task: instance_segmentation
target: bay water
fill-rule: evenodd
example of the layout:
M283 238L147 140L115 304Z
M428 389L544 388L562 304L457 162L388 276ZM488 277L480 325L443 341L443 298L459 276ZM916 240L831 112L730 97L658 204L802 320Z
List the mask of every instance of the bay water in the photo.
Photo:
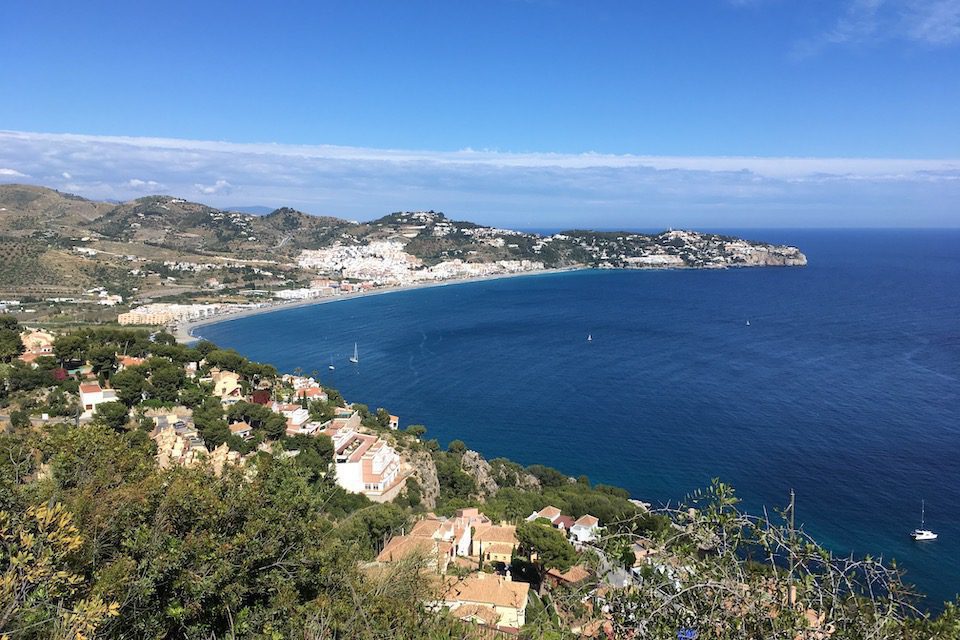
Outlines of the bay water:
M657 504L677 501L715 476L735 486L748 511L786 506L791 488L797 492L797 522L834 551L894 557L935 608L960 592L960 230L751 230L730 232L763 241L794 244L808 254L808 267L716 270L580 271L428 288L267 313L199 328L203 337L289 372L299 367L342 391L348 400L386 408L401 417L402 425L421 423L443 444L459 438L489 458L504 456L525 464L539 463L628 489L634 497ZM941 535L935 543L914 543L908 533L919 525L921 499L926 499L926 524ZM347 362L358 342L360 364Z

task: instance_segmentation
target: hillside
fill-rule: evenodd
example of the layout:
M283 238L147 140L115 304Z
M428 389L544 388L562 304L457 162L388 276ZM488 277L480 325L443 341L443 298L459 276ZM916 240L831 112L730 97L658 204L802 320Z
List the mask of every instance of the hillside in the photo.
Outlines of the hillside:
M800 250L712 234L672 230L653 235L623 232L570 231L548 236L483 226L472 222L453 220L435 211L393 213L371 221L358 223L332 217L313 216L284 207L263 215L226 211L171 196L153 195L118 204L93 201L41 187L10 184L0 186L0 242L7 250L0 254L0 292L22 296L73 295L103 284L122 288L122 292L165 296L195 293L213 275L234 288L270 288L305 282L331 260L313 260L312 253L364 251L372 245L389 249L363 256L369 262L393 260L407 269L431 270L430 277L455 277L462 264L485 265L508 264L513 271L578 266L597 268L719 268L735 266L789 266L807 263Z

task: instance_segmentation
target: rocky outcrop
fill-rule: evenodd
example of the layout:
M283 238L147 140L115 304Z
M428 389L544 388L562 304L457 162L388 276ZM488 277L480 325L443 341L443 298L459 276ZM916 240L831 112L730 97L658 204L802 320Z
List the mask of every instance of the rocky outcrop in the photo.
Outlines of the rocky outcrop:
M436 508L436 504L440 489L435 462L431 454L425 451L407 451L403 453L405 462L411 470L412 477L416 479L420 486L421 492L421 505L428 511Z
M490 461L491 475L500 488L509 487L513 487L525 490L534 491L541 491L541 483L537 477L525 471L521 465L503 458L497 458Z
M494 495L499 489L498 483L494 480L491 465L477 452L472 450L468 450L461 456L461 469L475 481L478 491L479 497L485 499Z

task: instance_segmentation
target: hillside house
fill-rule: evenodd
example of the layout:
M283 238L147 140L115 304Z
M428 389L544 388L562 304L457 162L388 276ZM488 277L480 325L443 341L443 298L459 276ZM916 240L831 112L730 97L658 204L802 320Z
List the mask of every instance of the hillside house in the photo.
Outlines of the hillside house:
M376 561L382 563L395 562L419 556L423 557L431 568L441 575L445 574L450 563L454 556L454 548L451 543L425 536L416 536L412 535L394 536L378 555Z
M576 544L583 544L596 540L599 530L599 520L595 517L589 514L585 514L575 521L570 528L570 539Z
M242 389L240 383L240 375L231 371L222 371L214 368L209 375L214 386L213 394L221 398L221 401L226 404L230 404L238 402L242 399L243 395Z
M116 393L111 389L103 389L98 382L89 382L80 384L79 389L80 401L83 411L81 417L86 418L92 417L95 412L98 405L107 402L116 402L117 398Z
M349 492L361 493L375 499L393 487L397 480L401 467L399 454L386 442L373 435L358 433L351 424L356 417L356 423L359 427L359 417L355 411L351 418L336 418L322 431L334 441L336 482Z
M479 572L460 579L450 578L445 581L437 601L427 604L433 608L447 607L451 614L459 619L515 632L525 624L525 612L529 596L529 584L514 582L505 577Z
M471 547L471 556L480 559L485 562L501 562L509 565L514 551L519 547L519 542L516 536L516 527L512 525L488 525L475 526Z

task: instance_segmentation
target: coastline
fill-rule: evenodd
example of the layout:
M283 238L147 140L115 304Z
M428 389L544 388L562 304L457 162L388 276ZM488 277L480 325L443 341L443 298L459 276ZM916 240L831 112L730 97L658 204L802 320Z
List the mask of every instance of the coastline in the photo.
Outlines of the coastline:
M260 307L242 310L179 323L173 333L178 343L187 344L203 338L194 335L194 331L200 327L262 314L308 306L332 303L348 300L413 290L522 277L529 277L592 270L588 267L576 266L523 272L495 274L463 278L424 282L407 285L380 288L374 290L306 300L278 302Z

